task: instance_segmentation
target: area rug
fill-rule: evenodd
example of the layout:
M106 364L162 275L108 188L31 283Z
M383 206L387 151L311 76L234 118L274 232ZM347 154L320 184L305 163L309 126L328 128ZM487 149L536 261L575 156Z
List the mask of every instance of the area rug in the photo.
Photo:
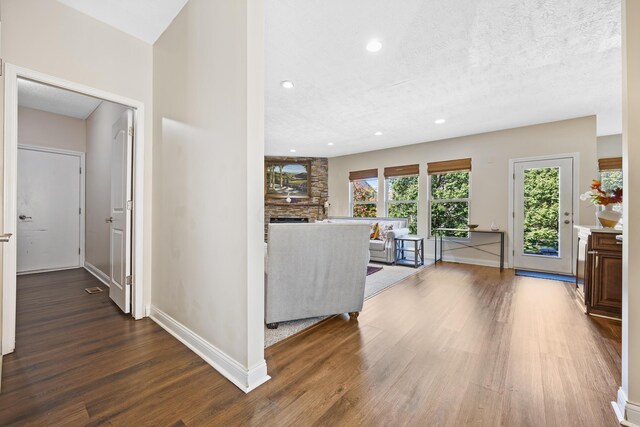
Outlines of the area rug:
M372 273L366 277L365 292L365 301L370 298L392 287L408 277L420 271L423 267L416 269L411 267L401 266L378 265L373 267L378 269L374 274ZM305 329L310 327L326 318L326 316L311 318L280 323L278 329L269 329L265 327L264 331L265 337L265 348L285 339Z
M367 276L369 276L383 269L384 268L380 266L376 266L368 265L367 268Z

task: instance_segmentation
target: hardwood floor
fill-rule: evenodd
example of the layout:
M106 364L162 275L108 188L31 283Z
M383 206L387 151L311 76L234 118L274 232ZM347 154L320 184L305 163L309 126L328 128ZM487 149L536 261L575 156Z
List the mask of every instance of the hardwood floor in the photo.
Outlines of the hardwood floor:
M428 268L366 302L358 321L349 321L346 315L331 318L300 334L267 349L266 354L271 380L247 396L149 319L134 321L118 312L106 293L88 295L83 288L99 284L91 275L81 270L21 276L18 281L17 352L5 357L0 402L0 425L261 425L398 425L611 426L618 425L609 402L615 398L620 379L620 322L586 317L575 304L569 284L515 276L512 271L444 263Z

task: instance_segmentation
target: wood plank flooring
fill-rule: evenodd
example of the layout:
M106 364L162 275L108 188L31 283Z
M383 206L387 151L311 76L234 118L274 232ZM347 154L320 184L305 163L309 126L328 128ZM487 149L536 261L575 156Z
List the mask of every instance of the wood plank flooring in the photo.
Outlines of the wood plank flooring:
M84 269L24 276L18 278L17 352L5 357L0 405L0 425L228 426L232 425L433 426L485 425L490 426L617 426L609 401L616 397L620 379L620 322L587 317L577 308L570 285L559 282L514 276L513 271L445 263L429 267L366 302L357 322L340 315L267 349L266 356L271 380L247 396L149 319L134 321L119 312L106 293L88 295L83 288L100 284Z

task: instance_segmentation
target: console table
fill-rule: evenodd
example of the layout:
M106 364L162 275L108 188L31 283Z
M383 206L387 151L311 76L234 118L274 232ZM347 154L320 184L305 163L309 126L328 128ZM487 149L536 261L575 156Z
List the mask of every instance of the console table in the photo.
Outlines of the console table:
M461 246L460 248L449 249L449 250L460 249L463 247L472 249L496 256L499 256L500 262L500 271L504 271L504 254L505 230L466 229L436 228L434 236L434 262L442 261L443 257L443 241L445 241L457 244ZM444 236L444 232L462 232L471 233L494 234L499 235L501 241L497 242L484 243L478 244L469 244L456 238L448 238L448 236ZM499 255L481 248L484 246L497 244L498 242L500 246L500 253ZM439 259L438 257L438 238L440 242Z

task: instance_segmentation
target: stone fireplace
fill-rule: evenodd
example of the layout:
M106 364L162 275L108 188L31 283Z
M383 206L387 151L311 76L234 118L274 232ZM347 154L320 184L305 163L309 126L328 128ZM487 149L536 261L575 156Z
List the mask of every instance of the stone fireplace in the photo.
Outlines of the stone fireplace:
M301 199L297 199L293 198L289 204L283 199L277 199L265 198L265 241L267 236L267 228L269 223L274 222L284 222L288 219L292 222L312 222L326 218L326 213L325 204L328 199L328 158L290 157L265 157L265 161L270 160L286 160L309 161L311 165L310 172L310 179L309 198Z

